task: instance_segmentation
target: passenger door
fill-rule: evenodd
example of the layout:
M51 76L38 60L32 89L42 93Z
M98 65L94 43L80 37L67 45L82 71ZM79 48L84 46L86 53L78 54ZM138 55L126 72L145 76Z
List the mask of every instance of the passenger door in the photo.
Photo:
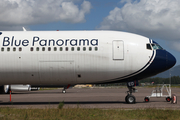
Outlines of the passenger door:
M113 51L113 60L124 60L124 44L122 40L114 40L112 44L113 46L112 45Z

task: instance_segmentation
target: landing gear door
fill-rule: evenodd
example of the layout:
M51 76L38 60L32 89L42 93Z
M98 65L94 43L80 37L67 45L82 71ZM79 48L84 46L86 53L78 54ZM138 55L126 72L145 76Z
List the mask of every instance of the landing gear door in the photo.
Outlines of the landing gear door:
M124 60L124 44L122 40L114 40L112 46L113 44L113 60Z
M139 84L138 80L135 81L127 82L127 85L128 87L132 87L139 86Z

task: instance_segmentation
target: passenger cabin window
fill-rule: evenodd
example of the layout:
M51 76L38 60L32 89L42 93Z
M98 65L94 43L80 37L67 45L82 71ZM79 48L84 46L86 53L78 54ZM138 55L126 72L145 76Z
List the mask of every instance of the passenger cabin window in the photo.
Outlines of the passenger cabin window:
M83 47L83 51L86 51L86 47Z
M63 47L60 47L60 51L63 51Z
M16 51L16 48L14 46L13 51Z
M77 47L77 51L80 51L80 47Z
M30 51L33 51L33 47L32 48L31 46Z
M92 51L92 47L89 47L89 51Z
M48 47L48 51L51 51L51 47Z
M152 50L151 46L152 45L148 44L146 46L148 50Z
M66 47L65 50L68 51L68 47Z
M9 46L7 49L8 53L10 50Z
M42 51L45 51L45 47L42 47Z
M95 51L99 50L98 49L98 47L95 47Z
M1 51L4 51L4 48L2 46Z
M36 51L39 51L39 47L38 48L37 46Z
M74 51L74 47L71 47L71 51Z
M54 51L57 51L57 49L58 48L54 47Z
M19 51L22 51L22 48L20 46Z

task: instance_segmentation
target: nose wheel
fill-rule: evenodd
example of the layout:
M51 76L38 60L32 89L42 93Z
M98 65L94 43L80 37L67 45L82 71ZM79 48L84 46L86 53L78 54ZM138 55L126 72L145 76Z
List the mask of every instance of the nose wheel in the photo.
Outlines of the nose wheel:
M64 90L63 88L62 93L64 93L65 95L66 91L65 88Z
M132 87L128 87L129 91L127 91L127 96L125 98L125 102L129 104L135 104L136 103L136 99L134 95L132 95L132 92L136 92L137 90L136 89Z
M133 104L137 103L136 102L136 100L135 96L129 94L129 96L128 94L125 98L126 103Z

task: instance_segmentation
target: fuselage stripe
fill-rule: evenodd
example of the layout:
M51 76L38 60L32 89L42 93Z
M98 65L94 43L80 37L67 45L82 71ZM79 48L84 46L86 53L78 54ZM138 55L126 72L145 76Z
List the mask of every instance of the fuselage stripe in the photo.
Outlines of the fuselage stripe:
M153 58L155 58L154 55L155 57L155 53L154 50L150 59L144 67L137 71L133 73L122 77L109 80L105 81L107 82L111 81L110 82L121 80L124 79L128 79L129 77L133 77L133 76L138 74L139 72L139 74L143 72L144 70L143 69L147 70L145 68L149 65L150 65ZM103 82L105 82L104 80Z
M150 64L152 59L154 55L154 50L153 53L150 59L146 65L142 68L136 72L133 73L129 75L123 77L117 78L115 79L123 79L123 78L131 76L141 71L149 65L147 64Z

